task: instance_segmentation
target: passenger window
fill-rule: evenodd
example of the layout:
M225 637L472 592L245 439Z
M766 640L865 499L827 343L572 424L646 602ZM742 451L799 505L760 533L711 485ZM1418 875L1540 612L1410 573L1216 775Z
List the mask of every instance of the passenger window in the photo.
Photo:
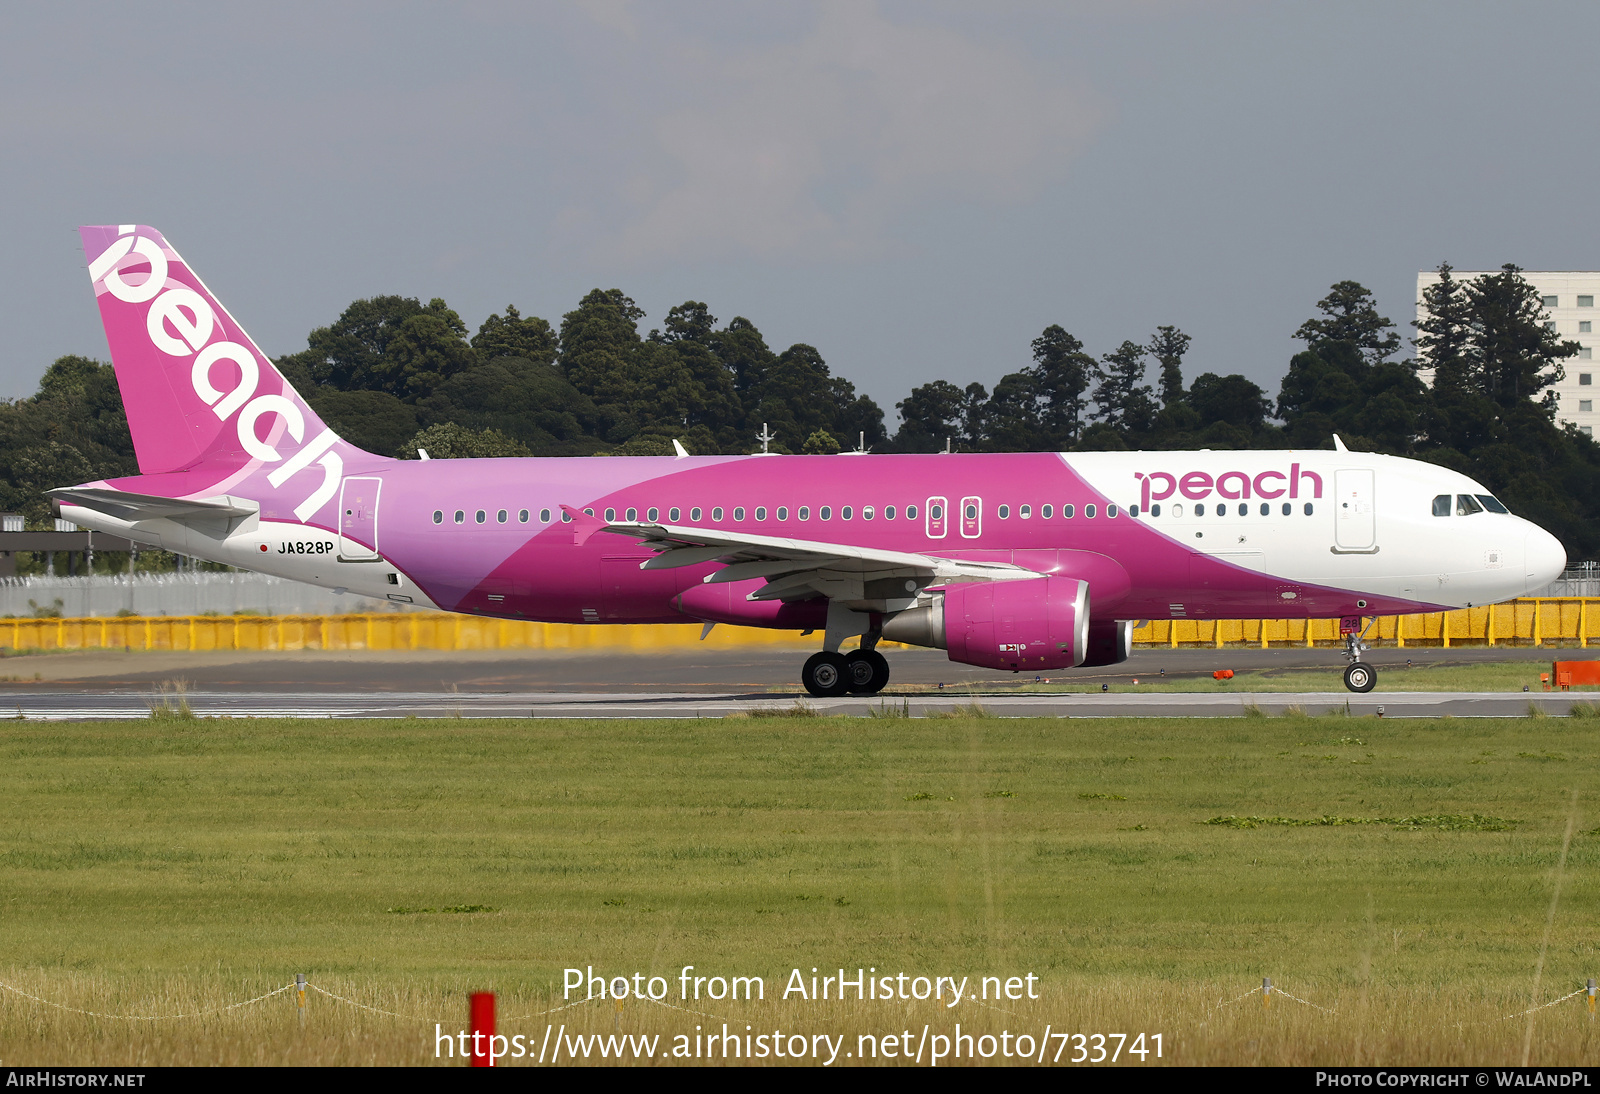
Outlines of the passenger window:
M906 519L911 520L917 519L918 512L917 507L915 504L906 506L905 515Z
M797 515L797 519L801 521L805 521L809 519L810 511L808 506L802 506L798 508Z
M690 512L690 518L692 523L699 523L702 519L702 509L699 507L693 507Z
M1489 495L1477 495L1478 500L1482 502L1484 506L1488 511L1499 514L1509 514L1509 510L1493 496Z
M884 516L886 520L894 520L897 508L893 505L889 505L884 507Z
M757 507L755 511L755 519L758 521L765 521L767 518L767 511L765 507Z
M1264 517L1269 516L1271 508L1270 504L1263 502L1260 506L1260 515Z
M1313 504L1309 502L1304 504L1304 514L1308 516L1313 515L1314 509Z
M595 511L593 507L586 507L583 511L585 515L591 516L591 517L595 515Z
M1248 516L1249 511L1249 507L1247 503L1240 503L1238 507L1238 515L1242 517Z
M721 506L712 508L712 522L722 522L724 515L724 510Z
M636 522L638 518L638 510L634 507L629 507L626 511L626 520L629 522Z
M1161 514L1161 503L1154 503L1150 509L1150 514L1155 517L1159 517Z
M608 524L615 521L616 517L616 513L615 509L611 507L606 507L604 518Z
M443 511L434 511L433 516L433 523L437 524L441 524L443 520Z
M1118 516L1118 507L1114 504L1108 504L1106 507L1106 514L1107 518L1114 518Z
M541 523L548 524L551 519L551 511L547 508L541 509L539 518Z
M1206 512L1206 507L1203 503L1199 503L1194 506L1194 515L1198 517L1200 516L1204 516Z
M656 507L650 507L647 512L647 518L649 522L654 523L659 520L659 509Z
M1093 504L1086 504L1084 508L1084 514L1087 519L1093 519L1096 515L1096 506Z
M745 517L745 509L742 507L735 507L733 514L733 519L736 521L743 521Z
M1074 517L1075 513L1075 506L1069 503L1062 506L1062 514L1064 519L1070 519Z
M1457 496L1457 515L1472 515L1482 512L1483 508L1472 495L1462 494Z
M457 524L462 524L465 519L465 515L464 511L458 510L454 514L454 522Z
M499 510L497 514L497 522L502 524L507 522L508 516L507 510Z
M527 523L530 517L530 513L528 509L519 510L519 518L518 516L519 523Z
M998 515L1000 519L1008 519L1009 515L1009 506L1005 504L1001 504L998 508Z
M1176 518L1182 518L1184 515L1184 508L1181 503L1177 503L1172 506L1172 516Z
M1292 504L1287 502L1282 504L1282 516L1288 516L1292 515Z
M784 506L779 506L776 511L776 517L778 521L787 521L788 517L788 509Z
M675 523L681 519L681 509L678 507L673 507L669 509L668 516L670 522Z
M1049 504L1044 504L1041 508L1041 515L1043 519L1048 519L1052 517L1053 513L1053 507Z
M475 514L476 523L481 524L485 523L486 519L486 511L482 510L478 510Z
M1030 519L1032 514L1031 506L1024 504L1019 509L1019 515L1020 519Z
M844 506L841 510L841 520L848 520L852 519L852 507L848 506Z
M1435 496L1432 502L1432 515L1436 517L1447 517L1451 515L1452 507L1452 500L1449 494Z
M972 504L968 504L965 508L964 517L968 520L974 520L977 516L977 510L976 506Z
M1129 515L1133 518L1137 518L1140 512L1138 504L1134 504L1129 507Z
M571 523L573 519L570 513L563 511L561 517L562 523Z
M865 520L871 520L874 516L874 507L870 506L864 506L862 509L862 518Z
M819 511L819 519L825 521L831 518L831 506L822 506Z

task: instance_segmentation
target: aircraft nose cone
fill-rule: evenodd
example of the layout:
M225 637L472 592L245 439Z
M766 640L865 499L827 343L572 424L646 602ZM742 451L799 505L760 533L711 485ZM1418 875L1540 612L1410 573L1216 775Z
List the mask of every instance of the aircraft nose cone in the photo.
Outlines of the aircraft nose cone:
M1565 549L1557 538L1542 529L1536 528L1529 532L1525 540L1525 570L1528 591L1532 592L1542 588L1559 577L1566 567L1567 557Z

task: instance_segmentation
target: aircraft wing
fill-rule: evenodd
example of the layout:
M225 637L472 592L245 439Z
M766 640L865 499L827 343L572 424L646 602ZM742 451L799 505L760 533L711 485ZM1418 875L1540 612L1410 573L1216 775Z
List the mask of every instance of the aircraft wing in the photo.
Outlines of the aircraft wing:
M747 597L752 600L800 600L819 595L842 601L901 601L900 605L886 604L885 610L901 610L927 585L966 582L1028 579L1040 576L1037 572L1009 564L966 561L922 554L704 528L651 524L605 524L600 531L632 537L657 554L641 564L641 569L673 568L715 562L723 566L703 579L705 583L736 582L764 578L767 583Z

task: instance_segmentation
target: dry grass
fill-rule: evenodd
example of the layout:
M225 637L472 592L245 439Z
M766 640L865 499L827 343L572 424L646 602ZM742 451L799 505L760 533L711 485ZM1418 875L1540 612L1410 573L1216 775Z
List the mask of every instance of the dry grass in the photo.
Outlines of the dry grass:
M460 1029L470 990L499 992L503 1032L541 1039L566 966L676 978L680 967L767 978L765 1003L660 1005L585 1003L550 1017L568 1033L688 1034L722 1024L835 1036L940 1031L1162 1033L1167 1063L1519 1063L1526 1022L1498 1020L1528 1006L1539 966L1541 1003L1600 975L1600 833L1594 811L1600 750L1594 719L853 719L810 715L728 721L189 720L104 724L0 723L1 980L52 1002L114 1014L186 1014L254 997L306 972L314 985L405 1018L369 1012L312 992L303 1032L290 992L219 1016L139 1023L68 1013L0 990L0 1062L6 1064L433 1063L433 1022ZM946 1009L923 1003L805 1003L778 999L790 970L845 966L921 975L1038 975L1042 999ZM1537 1014L1531 1059L1551 1065L1600 1064L1581 998ZM1502 818L1507 824L1299 823L1325 818ZM1285 1000L1237 999L1264 977L1337 1016ZM1296 821L1240 827L1204 822L1226 816Z
M603 999L565 1007L559 997L501 995L497 1031L507 1038L502 1066L537 1064L541 1046L551 1064L559 1043L561 1062L593 1065L746 1062L743 1042L722 1059L721 1034L774 1033L807 1037L805 1060L758 1058L756 1063L815 1063L809 1052L836 1053L838 1065L868 1059L876 1038L879 1064L906 1064L902 1056L886 1059L882 1038L909 1030L912 1057L921 1045L924 1065L1035 1065L1042 1045L1046 1063L1085 1063L1103 1044L1107 1062L1127 1065L1412 1066L1510 1066L1521 1062L1527 1019L1504 1017L1527 1007L1527 999L1512 991L1281 984L1305 1003L1278 995L1265 1007L1259 988L1245 996L1238 983L1181 984L1132 978L1114 982L1065 980L1048 989L1040 1000L997 1004L866 1001L691 1003L692 1011L628 999L621 1007ZM390 1014L374 1013L309 990L305 1026L300 1027L293 990L233 1013L201 1019L148 1023L108 1021L27 1004L10 995L0 1000L0 1022L7 1031L5 1064L26 1066L353 1065L459 1066L462 1060L438 1040L467 1028L465 994L334 980L327 990ZM117 1005L130 1011L185 1011L225 1005L230 997L216 986L141 990L100 976L26 974L21 986L85 1006ZM1541 1066L1600 1066L1600 1035L1580 997L1537 1013L1530 1059ZM628 1037L621 1059L600 1053L606 1037ZM1031 1038L1033 1059L1022 1059L1013 1044L1019 1035ZM974 1038L961 1059L951 1058L958 1034ZM717 1034L718 1049L695 1039ZM994 1053L989 1059L971 1059L979 1049ZM267 986L240 984L236 994Z

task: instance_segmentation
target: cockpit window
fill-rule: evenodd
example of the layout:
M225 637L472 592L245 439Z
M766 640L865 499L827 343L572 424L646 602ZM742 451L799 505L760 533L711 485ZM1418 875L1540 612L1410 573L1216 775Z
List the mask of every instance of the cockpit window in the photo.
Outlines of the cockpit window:
M1447 517L1451 515L1452 509L1452 499L1450 494L1436 496L1432 502L1432 515L1436 517Z
M1482 512L1484 508L1472 495L1460 494L1457 498L1457 515L1465 516Z
M1494 497L1490 495L1476 495L1477 498L1489 512L1500 514L1508 514L1509 510L1500 502Z

